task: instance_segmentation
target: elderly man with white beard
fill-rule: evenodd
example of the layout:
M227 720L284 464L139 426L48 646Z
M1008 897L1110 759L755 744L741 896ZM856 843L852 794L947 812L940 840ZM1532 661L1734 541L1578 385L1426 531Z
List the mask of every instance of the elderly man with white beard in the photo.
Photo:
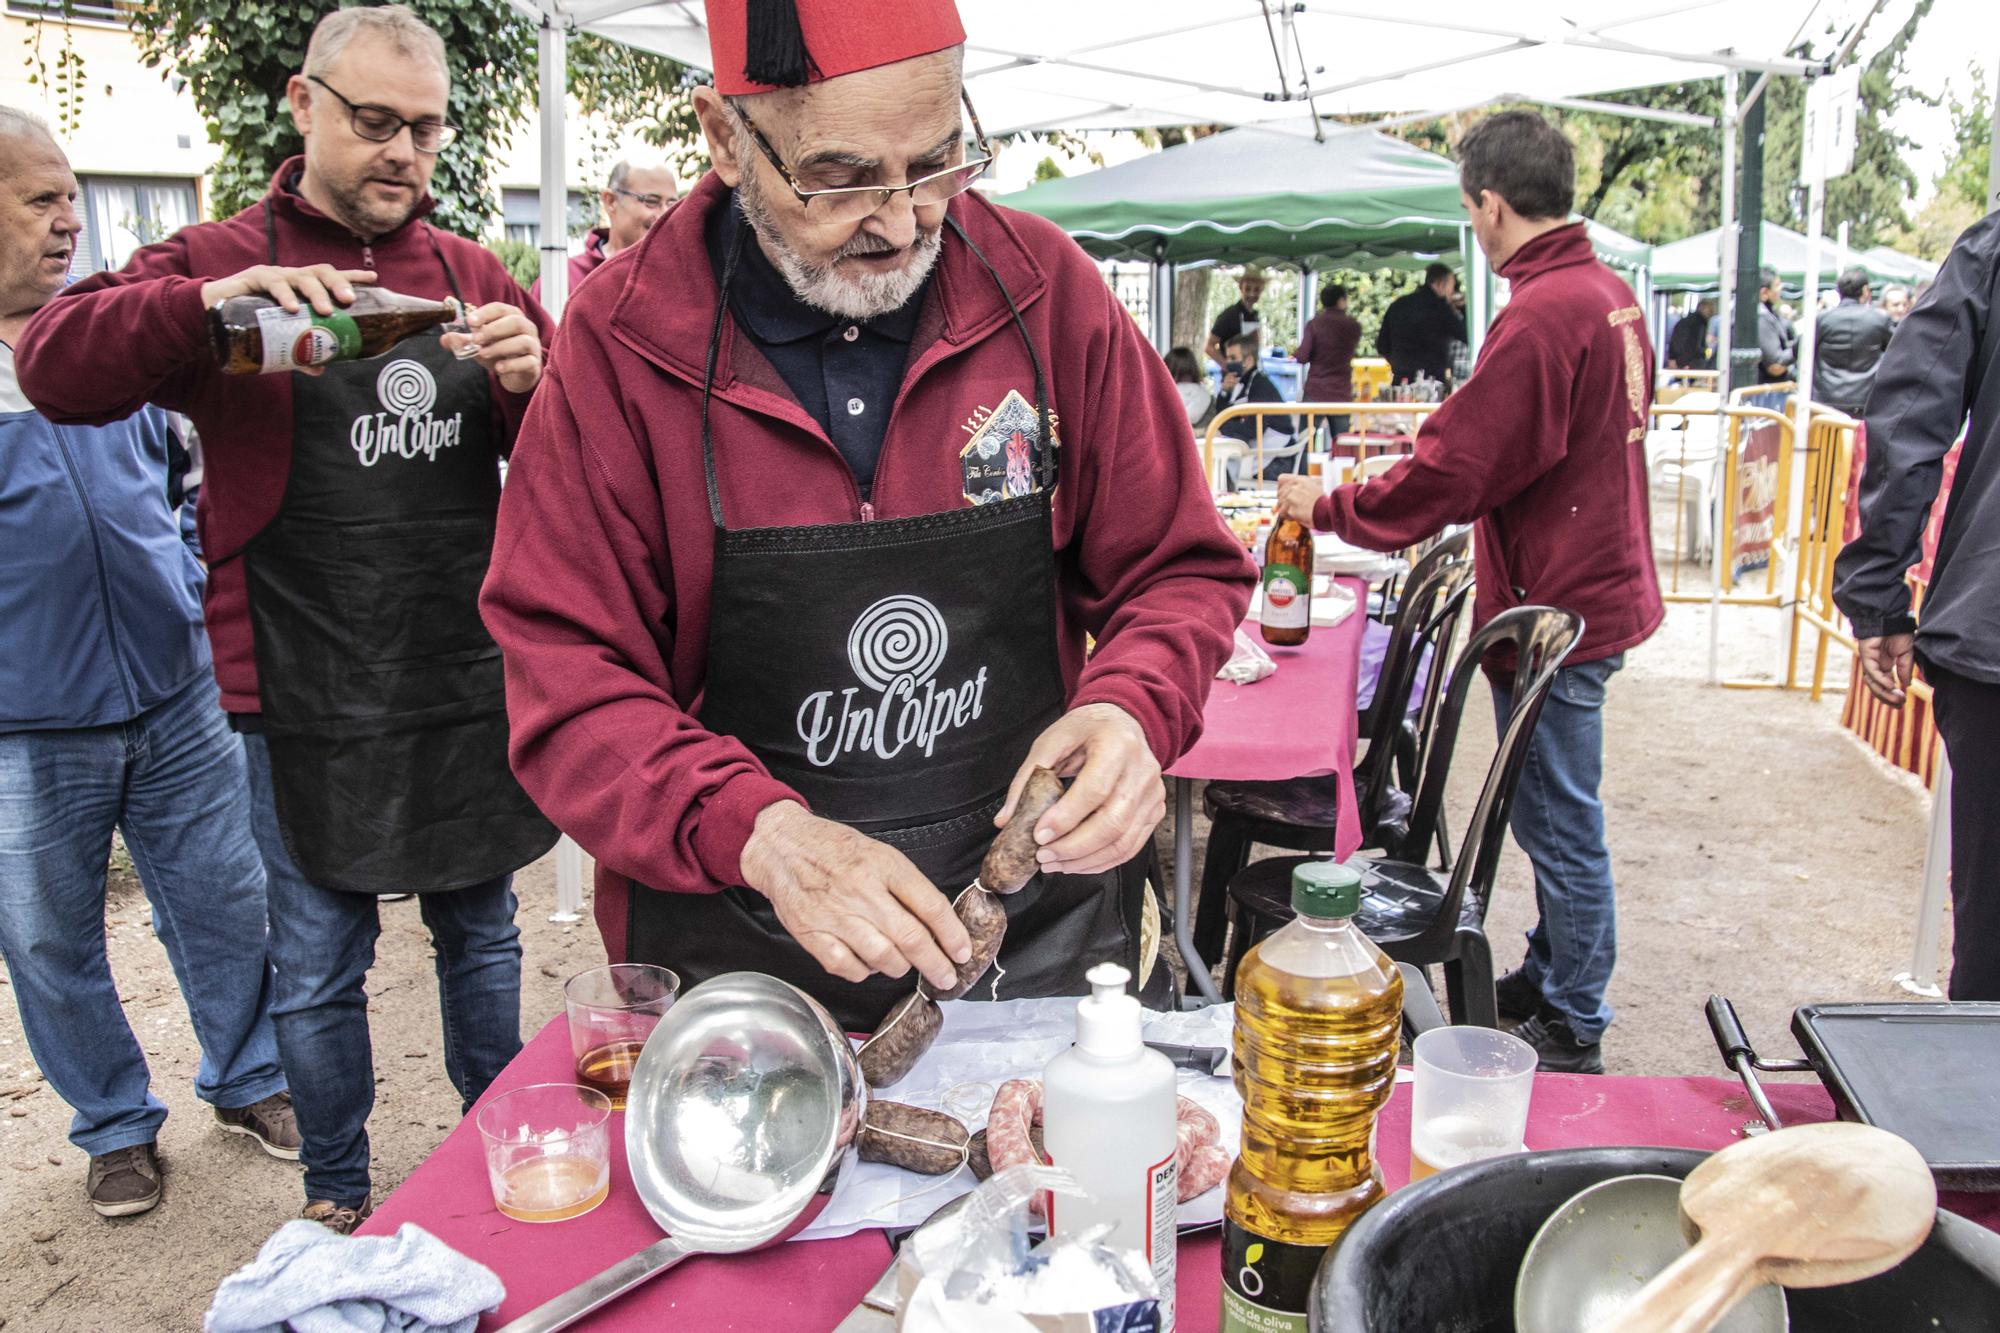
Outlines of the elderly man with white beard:
M921 975L947 989L970 944L950 905L1037 764L1074 780L1035 826L1040 873L1012 898L997 980L974 997L1079 994L1093 962L1124 962L1155 1004L1169 997L1149 868L1151 835L1164 813L1162 770L1190 745L1252 586L1248 559L1217 517L1172 379L1085 255L1053 226L966 193L992 155L961 81L963 30L952 0L710 0L714 85L695 94L715 169L636 246L612 259L579 292L515 453L482 608L506 659L515 770L540 807L598 858L597 915L611 958L669 964L691 982L740 967L778 975L814 994L851 1030L870 1029Z

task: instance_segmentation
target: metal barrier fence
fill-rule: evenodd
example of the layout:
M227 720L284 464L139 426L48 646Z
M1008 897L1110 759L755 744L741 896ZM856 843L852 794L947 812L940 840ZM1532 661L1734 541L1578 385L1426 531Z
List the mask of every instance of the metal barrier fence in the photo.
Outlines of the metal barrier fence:
M1243 404L1222 409L1209 422L1201 442L1204 468L1216 493L1235 488L1227 485L1224 474L1230 461L1252 460L1251 466L1239 472L1243 481L1260 485L1267 462L1286 457L1296 458L1303 473L1308 454L1352 449L1356 463L1374 454L1409 453L1420 419L1442 405L1437 403L1327 403L1287 402L1267 404ZM1264 438L1266 418L1294 418L1292 436L1304 442L1294 449L1267 452ZM1219 432L1224 423L1248 419L1252 423L1253 443L1247 444ZM1334 430L1338 418L1347 418L1346 428Z
M1652 405L1654 429L1675 431L1681 436L1673 454L1649 453L1649 487L1654 467L1671 464L1674 489L1674 552L1662 596L1670 602L1789 608L1782 688L1799 688L1798 657L1803 634L1815 633L1811 694L1822 696L1830 641L1854 646L1832 599L1832 567L1841 545L1857 422L1829 409L1814 407L1805 449L1796 449L1792 413L1745 402L1752 396L1771 402L1794 387L1780 384L1735 391L1726 406ZM1298 403L1233 405L1210 420L1201 442L1205 468L1217 493L1228 489L1227 462L1237 460L1242 483L1258 487L1268 461L1290 457L1303 472L1310 457L1329 453L1339 481L1359 471L1365 481L1371 456L1409 453L1419 424L1439 403ZM1716 514L1719 520L1708 544L1714 561L1709 592L1685 591L1680 586L1688 515ZM1265 447L1263 422L1271 418L1294 418L1292 437L1305 443L1282 452ZM1718 456L1695 443L1695 421L1713 419L1723 436ZM1735 576L1761 560L1762 589L1734 591ZM1256 439L1248 445L1219 433L1226 422L1248 419ZM1793 566L1792 588L1782 588L1781 563ZM1732 685L1770 687L1768 682L1730 681ZM1334 430L1335 419L1345 417L1345 429Z
M1858 422L1843 414L1815 406L1808 429L1805 478L1807 502L1802 508L1787 655L1786 688L1797 688L1797 659L1803 630L1809 626L1816 634L1810 698L1817 701L1823 693L1829 641L1837 641L1852 650L1856 644L1832 598L1834 563L1844 541L1849 481Z

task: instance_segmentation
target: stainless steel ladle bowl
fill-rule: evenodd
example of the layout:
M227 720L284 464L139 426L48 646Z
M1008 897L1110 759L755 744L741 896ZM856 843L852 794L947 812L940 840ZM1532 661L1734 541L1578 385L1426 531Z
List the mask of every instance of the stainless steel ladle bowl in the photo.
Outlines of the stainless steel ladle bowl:
M634 1070L626 1106L626 1146L631 1175L643 1204L669 1236L505 1326L499 1333L554 1333L693 1254L738 1252L780 1242L797 1233L817 1215L853 1154L851 1147L866 1108L867 1090L848 1039L822 1007L795 987L760 973L737 972L712 977L679 998L649 1038Z

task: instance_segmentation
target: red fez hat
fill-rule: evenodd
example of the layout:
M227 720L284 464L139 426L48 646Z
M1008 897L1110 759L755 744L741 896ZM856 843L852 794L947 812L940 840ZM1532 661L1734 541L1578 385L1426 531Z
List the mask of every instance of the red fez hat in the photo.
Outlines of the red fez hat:
M715 86L724 95L745 95L824 80L920 56L962 44L966 37L954 0L707 0L706 8Z

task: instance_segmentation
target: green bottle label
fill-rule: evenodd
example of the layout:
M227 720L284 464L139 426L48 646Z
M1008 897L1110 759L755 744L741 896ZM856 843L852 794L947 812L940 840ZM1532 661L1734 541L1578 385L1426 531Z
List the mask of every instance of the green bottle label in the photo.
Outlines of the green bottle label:
M1316 1273L1327 1247L1301 1246L1262 1239L1225 1217L1223 1231L1223 1276L1220 1333L1308 1333L1308 1310Z
M1310 577L1294 565L1279 562L1265 565L1262 578L1263 598L1261 621L1265 626L1276 628L1302 628L1309 624L1311 586Z
M362 348L361 332L352 314L342 309L323 317L307 307L294 314L274 305L257 311L263 352L262 368L265 373L289 371L359 358Z

